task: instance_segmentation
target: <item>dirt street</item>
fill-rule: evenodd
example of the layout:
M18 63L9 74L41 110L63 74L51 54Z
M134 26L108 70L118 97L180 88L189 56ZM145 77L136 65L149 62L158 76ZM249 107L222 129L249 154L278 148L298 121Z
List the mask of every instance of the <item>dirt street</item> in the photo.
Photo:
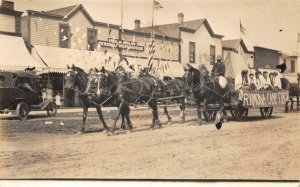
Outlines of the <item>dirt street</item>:
M183 124L179 123L179 108L170 108L173 124L168 123L160 108L160 119L163 125L162 129L149 130L151 119L151 111L147 109L133 110L131 114L134 128L132 133L119 130L114 137L102 131L103 128L95 112L89 112L87 122L87 133L80 135L76 135L81 123L81 114L77 112L73 113L59 113L57 117L49 118L40 115L32 116L25 122L21 122L15 119L1 118L0 133L0 178L121 178L172 179L176 178L189 179L274 179L287 180L300 178L300 135L299 112L295 111L285 114L282 108L275 109L273 117L266 120L262 119L258 109L250 110L248 119L242 123L230 119L219 132L211 122L200 126L196 125L196 109L188 109L187 114L187 122ZM115 111L105 111L104 116L110 127ZM45 124L46 121L52 121L54 124Z

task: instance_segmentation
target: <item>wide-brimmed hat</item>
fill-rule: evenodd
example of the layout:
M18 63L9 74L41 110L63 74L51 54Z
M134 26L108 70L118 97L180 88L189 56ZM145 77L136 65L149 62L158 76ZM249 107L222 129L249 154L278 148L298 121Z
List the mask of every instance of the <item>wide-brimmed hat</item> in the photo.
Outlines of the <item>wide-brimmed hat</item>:
M218 55L217 58L217 60L222 60L223 59L221 55Z
M242 70L242 74L247 74L248 72L248 70Z

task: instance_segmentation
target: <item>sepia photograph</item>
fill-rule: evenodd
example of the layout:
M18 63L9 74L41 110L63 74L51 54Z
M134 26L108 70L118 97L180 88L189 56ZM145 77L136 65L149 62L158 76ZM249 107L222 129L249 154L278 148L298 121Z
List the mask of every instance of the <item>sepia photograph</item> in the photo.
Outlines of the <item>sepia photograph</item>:
M105 0L0 0L0 187L6 186L10 180L39 179L49 183L53 180L96 180L160 182L225 182L250 182L289 183L299 187L300 171L300 46L300 0Z

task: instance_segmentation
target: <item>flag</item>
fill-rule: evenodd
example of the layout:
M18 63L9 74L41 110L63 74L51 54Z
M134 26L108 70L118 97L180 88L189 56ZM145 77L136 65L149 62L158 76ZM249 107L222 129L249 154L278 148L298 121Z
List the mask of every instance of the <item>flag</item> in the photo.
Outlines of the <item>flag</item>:
M297 43L298 42L300 42L300 33L298 33Z
M240 20L240 31L244 36L245 34L245 29Z
M157 1L154 0L153 3L154 3L153 6L154 11L155 10L160 10L158 9L163 8L161 4Z
M154 40L155 36L153 32L152 32L150 37L151 41L150 39L149 50L148 64L148 68L149 67L154 55L155 51L155 45Z

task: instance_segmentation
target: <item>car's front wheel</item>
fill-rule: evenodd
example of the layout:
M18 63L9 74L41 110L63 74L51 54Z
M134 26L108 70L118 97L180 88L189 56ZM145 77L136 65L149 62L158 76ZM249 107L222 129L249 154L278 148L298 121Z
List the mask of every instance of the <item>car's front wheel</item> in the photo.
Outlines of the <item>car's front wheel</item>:
M29 110L30 112L28 104L25 102L23 101L21 102L17 105L16 111L18 118L22 121L27 119L29 115Z

